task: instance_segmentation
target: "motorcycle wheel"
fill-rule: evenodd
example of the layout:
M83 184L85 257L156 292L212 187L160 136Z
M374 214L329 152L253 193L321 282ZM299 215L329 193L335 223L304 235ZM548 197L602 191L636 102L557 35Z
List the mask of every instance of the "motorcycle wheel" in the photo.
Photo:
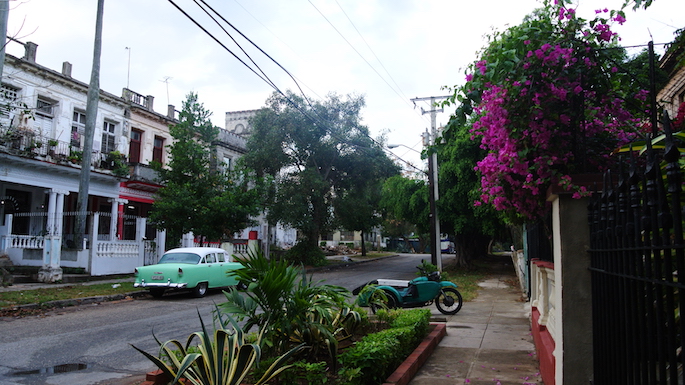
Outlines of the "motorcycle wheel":
M394 294L389 291L386 290L382 290L385 295L386 299L382 302L384 306L379 306L374 303L371 303L370 307L373 314L376 314L377 310L385 308L389 310L389 309L393 309L398 307L398 303L396 298Z
M463 299L461 295L455 288L448 287L441 290L441 291L435 300L436 308L442 313L446 315L451 315L455 314L460 311L463 303Z

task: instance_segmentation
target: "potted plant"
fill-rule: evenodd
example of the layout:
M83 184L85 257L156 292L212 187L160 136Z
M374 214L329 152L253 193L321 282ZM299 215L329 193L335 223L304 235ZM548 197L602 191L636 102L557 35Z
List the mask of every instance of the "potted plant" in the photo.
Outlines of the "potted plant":
M128 165L126 161L126 156L118 151L113 151L108 154L106 162L107 162L107 168L111 169L113 174L120 177L124 177L129 175L130 171Z
M49 156L54 157L55 153L55 149L56 147L59 143L57 140L53 139L49 139L47 143L48 145L48 155L51 155Z

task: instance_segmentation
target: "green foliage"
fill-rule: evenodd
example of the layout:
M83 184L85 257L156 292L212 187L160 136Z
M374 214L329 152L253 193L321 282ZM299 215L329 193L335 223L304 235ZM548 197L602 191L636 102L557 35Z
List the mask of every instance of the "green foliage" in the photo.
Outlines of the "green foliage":
M393 310L398 314L390 323L391 328L397 328L410 327L412 331L411 349L418 345L423 338L427 333L431 315L430 309L414 309L411 311Z
M364 384L375 385L383 382L394 368L398 360L396 355L400 347L400 342L393 335L385 334L372 334L365 337L352 348L345 352L340 357L344 367L352 367L361 369L362 375L354 380L352 384Z
M266 178L272 181L266 191L269 220L274 223L279 222L299 230L303 237L300 243L308 243L313 251L316 246L320 235L333 230L341 224L349 226L348 230L368 230L374 225L378 185L383 178L397 172L397 168L387 157L378 143L370 138L368 128L361 124L360 113L365 101L360 97L349 96L345 99L333 94L322 101L309 101L289 91L286 95L273 94L267 101L267 107L256 114L251 121L253 133L247 143L248 153L240 159L241 163L253 171L258 178ZM356 204L356 210L348 210L351 204Z
M420 267L420 271L415 272L417 275L422 276L429 274L433 272L438 271L437 266L425 261L426 260L422 260L421 263Z
M195 385L239 385L259 361L261 356L261 349L259 344L246 344L244 333L233 318L228 317L233 330L227 328L228 324L223 318L219 317L219 327L210 335L198 311L202 328L201 332L192 333L184 344L177 340L170 340L162 343L154 337L160 347L159 358L132 345L137 350L150 360L172 380L172 384L176 384L181 378L185 378ZM289 367L286 363L294 354L301 350L303 346L297 346L276 359L264 373L261 378L253 383L257 385L266 383L278 375ZM192 344L197 340L197 345Z
M308 242L298 242L296 245L286 251L285 255L285 259L294 264L302 264L308 266L325 266L328 262L324 253L319 246L317 247Z
M310 384L323 384L328 382L327 371L327 362L322 362L310 363L306 361L298 361L292 364L292 369L288 370L281 378L284 383L289 384L303 383Z
M341 361L346 368L360 368L359 376L350 381L354 384L374 384L382 383L387 377L418 344L426 336L431 312L427 309L413 309L411 310L398 310L389 312L391 328L366 336L347 351L341 355Z
M428 185L425 181L407 178L397 175L387 179L383 185L380 205L384 214L383 233L388 236L407 239L411 238L413 233L418 237L422 248L428 241L430 228L429 217L430 210Z
M108 162L111 162L112 173L117 176L122 177L129 176L130 170L126 161L126 155L125 155L118 151L113 151L108 154L107 159Z
M184 234L191 231L197 235L212 240L217 240L241 230L252 224L251 216L259 212L259 191L248 187L246 178L211 168L211 147L218 134L218 129L214 127L209 119L211 115L198 100L196 94L190 92L183 104L183 108L179 116L179 124L170 127L170 132L175 141L169 147L170 160L166 169L159 163L153 164L153 168L160 173L160 182L165 186L159 190L150 215L151 221L159 227L167 230L170 239L179 239Z
M475 205L474 202L480 200L481 188L481 177L474 169L474 165L485 157L486 153L480 146L480 142L472 137L467 128L456 130L451 130L444 133L444 141L438 148L440 198L437 202L442 232L452 235L458 260L463 264L467 264L473 259L486 252L488 242L494 237L506 237L506 230L504 216L499 213L490 205Z
M219 306L222 313L232 314L240 320L245 320L246 331L255 325L265 332L263 343L274 352L282 352L288 349L294 344L304 343L308 349L310 358L324 351L335 363L338 341L347 338L354 329L363 321L363 317L356 311L348 307L345 302L350 293L341 287L312 282L303 269L294 267L283 261L266 260L261 252L256 252L241 261L245 268L234 271L238 281L246 285L247 289L243 295L236 290L225 292L227 301Z

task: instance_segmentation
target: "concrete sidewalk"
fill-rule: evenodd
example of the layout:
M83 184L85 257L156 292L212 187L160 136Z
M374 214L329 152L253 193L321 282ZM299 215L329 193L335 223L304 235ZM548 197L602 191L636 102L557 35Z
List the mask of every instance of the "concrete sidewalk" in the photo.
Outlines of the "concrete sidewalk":
M431 311L436 319L446 318L447 334L424 365L408 385L495 384L542 384L530 327L530 308L528 303L522 300L522 294L517 284L513 266L509 256L489 257L493 270L486 280L479 284L480 288L478 297L473 301L465 302L460 312L452 316L444 316L433 307Z

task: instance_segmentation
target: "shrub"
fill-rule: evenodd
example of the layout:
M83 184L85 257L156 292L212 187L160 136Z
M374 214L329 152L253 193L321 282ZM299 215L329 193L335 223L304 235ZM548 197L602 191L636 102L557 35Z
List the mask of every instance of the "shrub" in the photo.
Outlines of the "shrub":
M354 384L375 384L382 383L388 375L390 370L393 370L397 361L396 357L401 343L391 334L384 334L374 333L365 337L352 348L341 355L341 360L344 366L349 368L352 367L361 369L362 375L353 381Z
M380 310L376 315L389 324L390 328L364 337L358 343L340 356L343 366L347 368L360 368L360 375L351 380L352 384L366 385L382 383L392 372L411 352L427 334L430 317L430 309L413 309L411 310L394 310L390 311Z
M287 251L284 258L290 262L296 264L301 264L309 266L324 266L327 264L327 260L323 251L318 247L312 248L307 242L301 241Z

